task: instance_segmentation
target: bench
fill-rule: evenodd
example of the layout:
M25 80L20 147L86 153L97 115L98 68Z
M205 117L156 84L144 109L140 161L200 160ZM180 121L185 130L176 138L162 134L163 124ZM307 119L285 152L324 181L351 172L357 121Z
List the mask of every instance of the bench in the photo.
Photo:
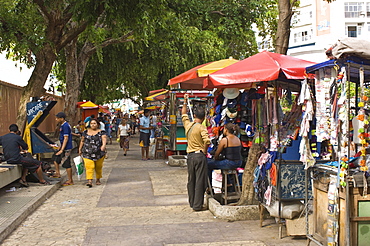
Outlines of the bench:
M15 181L20 178L21 178L22 172L22 166L20 165L14 164L0 163L0 188L2 188L11 183Z

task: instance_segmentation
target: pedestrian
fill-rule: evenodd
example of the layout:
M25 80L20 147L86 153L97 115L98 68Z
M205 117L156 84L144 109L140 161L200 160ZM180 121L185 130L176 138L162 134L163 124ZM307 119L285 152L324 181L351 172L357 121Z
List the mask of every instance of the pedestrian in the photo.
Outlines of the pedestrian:
M84 122L87 129L89 127L90 121L91 119L95 119L95 115L93 114L85 118Z
M114 119L112 123L114 125L115 129L116 136L117 138L119 137L118 132L118 128L121 123L121 121L122 119L120 114L118 113L116 117Z
M129 149L129 144L130 138L131 128L129 124L127 124L126 119L122 119L121 125L119 125L118 133L120 137L120 146L123 150L124 152L124 156L128 155L127 154L127 150Z
M155 129L157 125L157 117L155 114L151 116L151 123L150 123L152 127L151 132L150 138L155 138Z
M105 115L104 118L105 131L107 135L107 136L109 139L110 144L112 144L111 128L110 117L107 115Z
M39 161L30 157L26 157L21 155L21 151L27 154L28 146L22 138L18 133L19 132L17 124L11 124L9 127L9 133L0 137L0 145L2 145L5 160L9 164L21 164L23 168L21 177L19 183L23 186L27 187L29 186L26 180L26 177L29 171L33 173L34 172L36 173L40 184L49 184L44 178L42 168L42 162Z
M60 146L57 152L53 155L53 159L56 171L55 175L53 177L59 178L61 177L59 164L66 168L67 176L67 181L62 186L68 186L74 184L72 176L72 171L71 160L70 156L72 148L72 129L70 125L66 120L66 115L63 111L56 114L56 120L60 125L60 135L59 133Z
M150 131L152 128L150 125L150 119L149 114L150 116L150 110L146 109L144 111L144 116L140 118L140 123L139 127L140 135L139 141L142 148L142 159L143 161L150 160L149 157L149 150L150 140L149 142L150 136Z
M104 130L105 132L105 128L104 119L102 116L97 118L99 125L98 123L98 127L100 130Z
M224 136L218 145L213 159L208 159L208 176L211 182L212 180L212 169L236 169L242 165L241 146L241 142L237 135L239 132L239 126L231 123L227 123L222 131Z
M96 119L92 119L90 123L90 128L84 131L82 135L81 141L79 147L79 153L83 158L86 171L87 186L90 188L92 187L94 172L96 177L96 185L101 185L102 171L104 159L106 154L106 150L107 138L105 131L99 128L99 123Z
M206 157L207 151L210 141L206 127L202 123L205 117L205 111L201 108L194 112L195 117L193 122L190 121L187 112L188 94L184 94L184 104L182 108L182 120L185 130L187 141L187 158L188 180L187 188L190 207L195 211L201 211L205 209L203 206L204 200L204 194L208 185L207 176L207 159Z

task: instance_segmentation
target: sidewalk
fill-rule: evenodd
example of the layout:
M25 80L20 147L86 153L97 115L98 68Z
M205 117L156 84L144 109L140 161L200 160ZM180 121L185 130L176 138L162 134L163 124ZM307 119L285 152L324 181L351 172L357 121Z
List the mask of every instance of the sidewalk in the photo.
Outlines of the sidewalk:
M251 245L259 246L266 245L306 245L306 240L289 237L278 239L278 225L271 220L271 225L265 220L263 229L259 227L259 221L236 221L232 222L224 221L214 217L210 211L195 212L188 206L186 189L187 173L186 168L169 166L162 160L142 161L137 135L131 139L129 155L125 156L115 141L112 145L108 145L109 157L104 163L102 185L89 188L85 185L84 177L80 182L75 176L75 185L66 187L60 187L60 182L50 186L41 186L34 184L29 188L16 189L16 191L9 191L14 185L0 190L0 235L5 235L15 229L1 244L5 246L26 245L125 245L129 246L138 245L196 246Z

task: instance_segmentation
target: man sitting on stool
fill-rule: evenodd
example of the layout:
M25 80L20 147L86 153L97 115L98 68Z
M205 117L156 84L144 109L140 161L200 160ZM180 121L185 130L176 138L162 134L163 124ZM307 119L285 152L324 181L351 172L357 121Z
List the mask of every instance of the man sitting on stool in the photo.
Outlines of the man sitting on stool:
M6 134L7 135L0 136L0 143L3 147L4 157L8 164L21 164L23 168L22 175L20 180L20 184L26 187L30 186L26 181L26 176L29 170L31 172L36 172L39 180L40 184L49 184L43 177L42 167L41 166L41 162L35 159L28 157L23 157L20 152L23 150L23 152L27 152L28 146L24 141L21 136L17 134L18 130L18 126L15 124L10 124L9 129L10 133Z

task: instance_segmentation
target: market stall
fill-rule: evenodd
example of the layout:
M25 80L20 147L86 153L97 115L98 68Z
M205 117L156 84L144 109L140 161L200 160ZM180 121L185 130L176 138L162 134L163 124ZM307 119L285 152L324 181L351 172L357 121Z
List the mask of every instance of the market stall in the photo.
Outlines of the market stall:
M179 151L185 151L187 142L184 129L182 123L180 114L182 105L183 95L187 92L190 96L191 101L190 106L196 106L201 105L206 108L210 98L211 94L203 88L204 81L208 79L208 75L238 62L239 61L231 57L229 58L211 62L197 66L169 80L168 84L171 88L169 106L169 123L170 123L168 131L170 136L170 149L179 153Z
M241 129L241 139L243 147L243 154L247 163L242 180L245 184L243 192L252 201L255 193L258 201L268 209L271 215L277 217L280 223L285 218L292 219L299 215L304 206L301 201L305 196L304 167L299 160L299 131L302 112L302 107L297 100L301 87L301 81L308 76L305 72L305 67L316 63L265 51L248 58L209 75L209 80L203 85L209 88L225 88L219 96L215 91L215 103L210 115L212 124L211 137L218 139L223 125L228 122L237 123ZM260 146L263 148L257 150L252 146Z
M306 108L305 114L313 116L304 123L311 125L307 131L312 130L316 131L316 141L321 143L320 163L308 158L311 149L307 148L300 154L306 165L309 182L313 183L313 224L312 233L307 233L309 239L319 245L369 245L370 239L370 201L369 182L370 152L368 147L369 135L369 101L367 87L370 80L370 65L369 54L352 47L364 46L368 47L370 43L357 40L346 40L346 46L340 40L331 50L331 55L334 59L306 68L307 72L315 72L316 78L314 82L307 85L308 94L304 101ZM303 136L303 143L309 141L308 136ZM307 202L311 197L307 196Z

